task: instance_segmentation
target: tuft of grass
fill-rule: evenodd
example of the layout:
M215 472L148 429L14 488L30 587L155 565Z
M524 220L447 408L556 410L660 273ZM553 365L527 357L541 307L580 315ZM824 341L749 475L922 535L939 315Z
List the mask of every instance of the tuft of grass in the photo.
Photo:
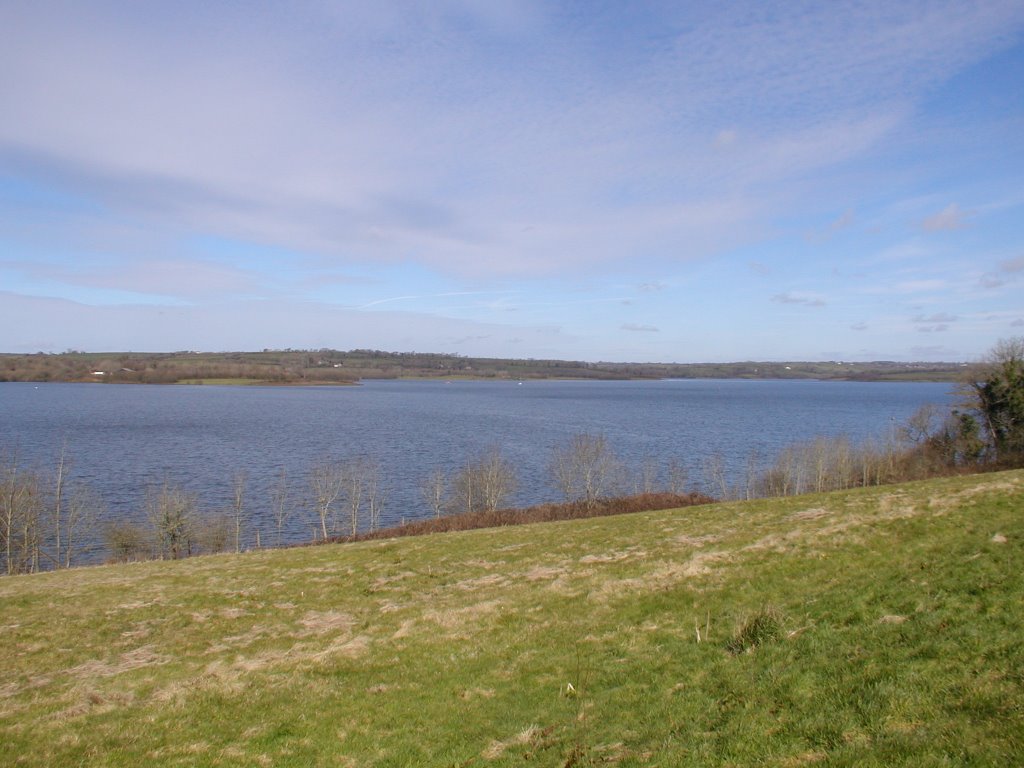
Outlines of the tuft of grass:
M777 641L783 637L783 618L779 610L769 605L749 615L740 623L731 639L726 645L727 650L734 654L752 651L764 643Z

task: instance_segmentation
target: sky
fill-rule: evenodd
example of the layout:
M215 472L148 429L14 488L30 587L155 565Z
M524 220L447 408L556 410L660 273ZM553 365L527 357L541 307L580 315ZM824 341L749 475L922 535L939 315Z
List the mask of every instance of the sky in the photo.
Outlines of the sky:
M1024 4L1020 0L804 2L535 2L528 0L141 2L10 0L0 4L0 352L228 350L358 348L502 357L618 361L850 360L951 361L976 360L1001 339L1024 335Z

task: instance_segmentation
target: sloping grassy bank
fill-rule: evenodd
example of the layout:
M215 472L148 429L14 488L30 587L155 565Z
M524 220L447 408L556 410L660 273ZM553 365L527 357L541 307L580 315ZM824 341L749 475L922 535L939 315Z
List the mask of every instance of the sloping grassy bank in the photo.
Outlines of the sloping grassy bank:
M0 764L9 765L579 766L584 765L1011 765L1024 756L1024 470L838 493L363 543L94 568L0 579Z

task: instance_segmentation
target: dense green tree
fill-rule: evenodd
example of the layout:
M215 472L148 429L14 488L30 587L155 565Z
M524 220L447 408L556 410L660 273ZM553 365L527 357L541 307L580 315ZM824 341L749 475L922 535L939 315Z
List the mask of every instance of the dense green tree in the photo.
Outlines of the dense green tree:
M976 369L969 382L972 404L979 414L996 458L1001 461L1017 461L1024 457L1024 336L1001 341L995 346L985 362Z

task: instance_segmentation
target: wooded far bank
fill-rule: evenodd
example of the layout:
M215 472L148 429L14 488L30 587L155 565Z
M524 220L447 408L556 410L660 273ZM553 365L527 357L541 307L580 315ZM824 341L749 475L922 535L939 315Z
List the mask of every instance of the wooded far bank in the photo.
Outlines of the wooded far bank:
M711 363L618 363L557 360L480 358L441 353L389 352L374 350L267 350L256 352L207 353L186 351L165 353L93 352L70 351L57 354L0 354L0 381L149 383L154 384L353 384L365 379L430 378L517 380L536 379L574 379L617 380L683 378L800 379L884 381L958 381L965 363L808 361Z

